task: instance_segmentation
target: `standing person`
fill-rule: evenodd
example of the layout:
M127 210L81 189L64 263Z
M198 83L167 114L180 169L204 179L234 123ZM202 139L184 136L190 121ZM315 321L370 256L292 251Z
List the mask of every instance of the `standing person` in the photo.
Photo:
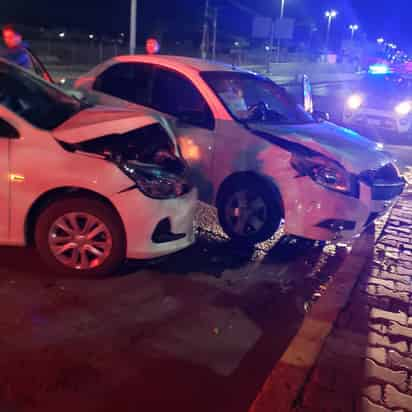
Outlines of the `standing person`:
M160 50L160 45L157 39L155 38L148 38L146 42L146 50L147 54L151 55L158 54Z
M27 50L27 45L23 40L22 35L16 30L14 26L10 25L5 25L2 30L2 35L3 39L6 49L1 53L1 57L2 57L11 62L27 69L32 69L32 63L29 54Z

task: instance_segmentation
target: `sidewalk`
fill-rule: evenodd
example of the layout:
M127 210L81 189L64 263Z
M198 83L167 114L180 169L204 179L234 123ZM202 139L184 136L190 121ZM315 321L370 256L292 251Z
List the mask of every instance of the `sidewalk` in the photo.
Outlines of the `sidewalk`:
M349 303L339 316L335 328L326 341L316 365L303 389L295 410L301 412L342 411L371 412L412 411L412 188L409 186L393 210L381 237L376 244L373 261L368 269L364 271L353 291Z
M369 249L367 239L374 235L373 230L362 236L355 244L350 258L340 270L342 276L338 276L319 303L309 314L295 340L271 373L249 412L412 412L412 186L408 185L383 226L374 231L377 238L375 245L372 237ZM412 168L408 168L408 181L412 182Z

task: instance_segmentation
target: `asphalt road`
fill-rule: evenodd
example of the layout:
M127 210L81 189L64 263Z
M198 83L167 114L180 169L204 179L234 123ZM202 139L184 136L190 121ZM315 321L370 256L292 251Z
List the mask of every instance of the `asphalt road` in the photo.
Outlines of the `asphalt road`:
M304 243L287 243L274 239L254 249L242 249L226 240L216 225L213 211L202 207L199 213L199 237L195 246L176 255L156 261L130 263L119 273L104 279L82 279L64 278L44 268L33 251L7 248L0 249L0 353L0 411L128 411L145 410L153 412L167 409L193 412L246 411L272 368L296 333L306 312L327 288L328 283L350 251L344 247L309 247Z
M213 209L201 206L198 215L198 241L193 247L173 256L150 262L131 262L119 273L104 279L63 278L44 268L33 251L7 248L0 248L0 389L0 411L11 411L130 411L143 410L155 412L167 409L185 412L245 412L273 367L295 335L312 304L327 290L328 284L349 253L357 253L345 247L312 247L304 242L285 242L280 233L278 237L253 249L244 249L226 240L217 224ZM317 106L325 105L331 112L331 101L338 102L345 92L344 88L333 89L321 86L315 90Z

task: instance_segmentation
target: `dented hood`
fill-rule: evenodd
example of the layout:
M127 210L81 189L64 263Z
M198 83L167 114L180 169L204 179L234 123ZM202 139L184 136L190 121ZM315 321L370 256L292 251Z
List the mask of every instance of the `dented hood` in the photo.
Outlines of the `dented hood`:
M382 147L373 142L350 130L333 124L328 122L313 123L298 125L249 124L250 129L257 133L262 133L294 143L302 145L312 150L322 154L339 162L349 171L353 173L359 173L368 169L377 169L393 160L391 156L382 150Z
M75 144L107 135L120 134L125 133L131 130L159 123L163 125L163 121L155 116L142 111L100 106L96 106L81 111L52 131L55 138L66 143Z

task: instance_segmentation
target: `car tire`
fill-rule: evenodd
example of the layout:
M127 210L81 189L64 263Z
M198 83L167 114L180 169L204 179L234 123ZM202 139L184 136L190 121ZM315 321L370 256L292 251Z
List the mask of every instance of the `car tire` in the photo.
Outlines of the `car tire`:
M124 262L126 253L126 237L121 219L113 209L104 202L90 197L66 197L55 201L43 209L38 216L34 231L34 238L36 247L42 259L51 269L63 274L71 276L79 275L87 277L103 276L111 274Z
M222 227L225 232L232 240L249 245L253 245L269 239L275 234L279 227L283 217L280 194L272 184L261 179L248 176L244 178L238 178L224 185L219 193L217 203L219 220Z

